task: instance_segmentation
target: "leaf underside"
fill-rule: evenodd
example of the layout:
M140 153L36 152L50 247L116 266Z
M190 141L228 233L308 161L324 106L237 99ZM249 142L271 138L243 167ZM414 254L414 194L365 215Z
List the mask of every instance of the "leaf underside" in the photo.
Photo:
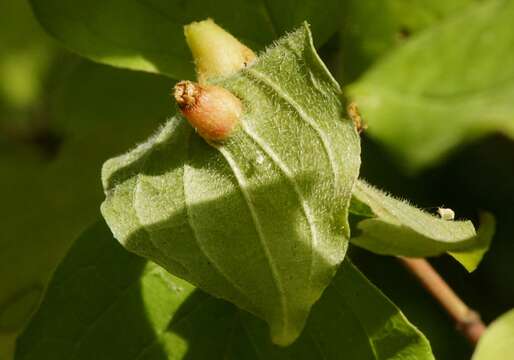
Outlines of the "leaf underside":
M153 260L174 274L221 298L228 300L268 321L274 343L289 345L300 334L311 307L331 280L346 251L349 233L347 213L353 185L358 175L360 160L359 138L351 122L343 118L340 89L315 53L309 29L305 26L281 40L261 56L254 65L229 78L216 79L212 82L228 89L242 100L244 109L240 128L223 144L209 145L195 133L186 121L179 116L174 117L149 141L125 155L109 160L103 167L103 182L107 197L102 206L102 212L117 239L129 250Z
M265 323L233 305L210 296L152 263L129 253L119 246L103 223L98 223L80 237L55 273L40 309L18 342L16 360L41 359L63 360L162 359L274 359L278 360L317 359L373 359L378 360L433 359L429 343L418 330L408 322L400 311L346 259L319 301L314 306L304 331L294 344L286 348L276 346L270 342Z
M352 227L352 243L379 254L388 255L397 255L413 257L424 257L441 255L447 252L463 265L469 271L475 270L489 246L494 232L494 218L485 212L482 217L482 226L477 235L471 221L461 221L445 220L427 213L403 201L394 198L368 184L362 180L358 180L355 186L350 210Z

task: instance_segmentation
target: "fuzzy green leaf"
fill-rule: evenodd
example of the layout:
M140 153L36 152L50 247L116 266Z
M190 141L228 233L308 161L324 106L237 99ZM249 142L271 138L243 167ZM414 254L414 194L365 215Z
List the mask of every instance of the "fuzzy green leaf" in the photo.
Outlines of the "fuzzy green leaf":
M349 93L359 105L362 113L369 124L369 134L379 139L401 158L403 164L412 171L435 162L461 143L495 131L514 137L514 47L514 32L511 27L514 16L514 0L490 0L479 2L415 37L370 70L356 83L349 87Z
M312 23L320 44L326 41L337 29L340 5L337 0L277 1L262 0L257 2L229 0L208 1L196 0L117 0L113 1L93 0L85 2L63 2L59 0L30 0L36 16L46 30L70 49L90 59L115 66L164 74L176 78L191 78L193 74L193 62L183 36L183 26L193 21L200 20L210 17L247 45L256 49L261 49L286 31L306 20Z
M355 185L350 211L352 215L352 243L379 254L418 257L436 256L448 252L470 272L476 268L489 247L494 231L494 218L488 214L484 214L482 218L482 227L477 235L473 225L470 221L456 221L442 219L429 214L415 207L404 201L396 199L360 180Z
M514 358L514 310L511 310L501 316L489 325L485 332L481 337L479 342L473 355L472 360L509 360Z
M245 106L241 126L223 145L209 146L182 117L174 117L149 141L125 155L109 160L103 167L103 182L107 197L102 206L102 212L117 239L130 250L154 260L172 273L185 279L214 295L228 300L266 320L269 324L274 342L286 345L294 341L301 331L311 307L328 284L345 255L349 233L347 210L360 163L359 139L351 121L344 119L339 88L315 53L309 29L305 26L281 40L259 58L255 64L232 77L216 81L240 98Z
M41 359L63 360L162 359L234 359L307 360L318 359L334 360L343 358L354 359L397 360L414 358L422 360L433 359L428 341L380 291L369 282L349 261L345 260L333 281L313 308L304 332L294 344L287 348L278 347L270 342L265 323L231 304L208 295L151 263L124 250L112 237L104 223L98 223L79 238L56 272L40 309L19 341L16 360Z

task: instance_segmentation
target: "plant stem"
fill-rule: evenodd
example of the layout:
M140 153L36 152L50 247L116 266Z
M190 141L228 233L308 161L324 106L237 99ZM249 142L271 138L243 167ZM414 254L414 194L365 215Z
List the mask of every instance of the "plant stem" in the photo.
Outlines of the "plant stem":
M428 262L424 259L419 258L415 259L414 258L398 257L405 267L420 281L423 286L440 304L453 319L456 323L457 328L474 346L486 328L478 313L467 306Z

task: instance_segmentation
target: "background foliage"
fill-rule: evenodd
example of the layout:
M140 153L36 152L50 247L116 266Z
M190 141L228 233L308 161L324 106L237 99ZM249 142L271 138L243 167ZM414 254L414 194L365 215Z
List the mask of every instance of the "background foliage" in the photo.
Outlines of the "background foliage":
M514 55L514 34L509 21L514 15L514 1L506 0L399 1L303 1L299 7L294 1L268 2L217 2L215 6L203 6L204 2L132 1L94 1L66 6L59 1L33 0L30 5L42 26L60 42L48 39L34 18L26 1L6 0L0 6L0 156L2 205L0 213L0 359L12 353L15 337L22 332L39 303L53 271L78 236L99 218L99 205L103 198L99 176L103 161L145 139L153 130L175 111L167 96L176 78L192 78L192 63L182 36L181 25L190 21L210 16L257 51L305 19L312 23L318 50L347 93L358 101L370 130L364 135L361 175L370 182L429 210L442 205L455 209L458 218L477 219L477 209L494 212L498 225L493 244L479 268L470 275L445 256L432 261L458 293L489 322L514 305L514 269L510 263L514 248L514 144L510 138L514 127L512 84ZM454 330L451 321L394 260L351 248L352 259L370 280L389 296L428 338L437 359L469 358L472 350ZM135 273L154 271L132 258ZM19 342L29 341L35 322ZM131 71L123 68L161 73L165 76ZM107 65L93 63L74 54L78 54Z

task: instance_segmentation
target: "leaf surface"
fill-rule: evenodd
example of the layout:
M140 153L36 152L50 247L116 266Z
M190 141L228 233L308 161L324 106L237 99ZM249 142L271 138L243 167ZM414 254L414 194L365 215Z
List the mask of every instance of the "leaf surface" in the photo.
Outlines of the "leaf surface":
M345 254L349 229L346 218L353 184L358 174L360 159L359 139L351 121L344 119L339 88L315 53L309 29L305 26L284 38L260 57L255 64L232 77L215 81L241 98L244 108L241 127L223 144L210 146L180 117L173 118L149 141L125 155L109 160L103 167L103 182L107 197L102 206L102 212L117 239L130 250L154 260L172 273L185 279L214 295L226 299L263 318L269 323L274 341L286 345L294 341L302 329L310 308L328 284Z
M375 287L347 260L343 263L333 281L313 308L304 332L292 346L285 348L272 345L264 322L231 304L208 295L151 263L124 250L112 237L107 227L99 222L80 237L59 267L50 285L42 306L19 341L16 359L48 358L53 360L108 359L241 359L367 359L433 359L428 341L379 290Z
M178 0L119 0L109 1L95 0L77 3L64 3L58 0L31 0L35 14L46 30L70 49L93 60L116 66L164 74L176 78L193 78L193 62L183 37L183 25L210 17L247 45L256 49L260 49L306 19L312 24L321 45L338 27L339 2L335 0L282 1L261 0L257 1L243 1L227 0L213 1L191 0L186 2Z
M344 2L341 18L340 53L343 79L342 83L347 84L354 80L375 63L392 51L406 43L412 36L442 21L447 17L459 12L475 0L441 0L423 1L401 0L348 0Z
M23 328L40 302L42 294L51 274L75 238L90 224L95 221L103 196L101 184L98 178L103 161L143 138L166 117L172 108L167 95L170 87L169 80L152 75L127 71L90 63L82 63L66 77L66 81L52 99L50 118L65 134L65 141L55 159L48 161L36 157L22 145L0 144L0 167L7 175L0 178L0 192L3 203L0 213L2 224L0 230L0 335L12 338Z
M45 83L56 57L56 50L33 16L27 0L7 0L1 2L0 9L0 137L5 129L14 128L19 131L19 128L25 129L31 120L30 113L39 103L41 97L46 89L47 84Z
M436 256L448 252L469 271L475 270L489 246L494 232L494 218L487 213L482 216L482 227L477 235L471 221L461 221L445 220L427 213L413 206L406 202L392 197L359 179L355 186L350 211L353 215L352 224L352 243L379 254L418 257Z
M510 310L491 323L481 337L478 343L472 358L472 360L506 360L514 358L514 310Z
M409 170L415 170L434 163L460 144L495 131L514 137L514 33L511 28L514 15L514 0L490 0L476 3L415 37L371 69L357 82L348 88L350 96L356 101L369 125L369 133L387 145Z

